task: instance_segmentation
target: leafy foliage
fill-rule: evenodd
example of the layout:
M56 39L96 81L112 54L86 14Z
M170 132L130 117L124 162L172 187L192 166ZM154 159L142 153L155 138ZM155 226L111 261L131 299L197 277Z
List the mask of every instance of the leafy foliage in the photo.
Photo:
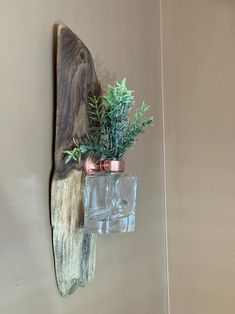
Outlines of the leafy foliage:
M135 103L133 91L126 89L126 80L124 79L119 83L117 83L113 86L108 85L108 88L106 94L97 98L95 97L89 98L88 118L91 123L91 126L86 135L81 138L73 139L74 147L63 152L67 155L65 162L73 160L80 162L82 155L87 154L94 154L98 159L103 160L107 159L112 160L118 160L122 159L126 151L132 147L136 140L136 138L139 134L143 133L146 127L153 125L153 116L145 120L145 113L151 108L147 104L143 103L139 109L135 112L133 122L130 121L129 115Z

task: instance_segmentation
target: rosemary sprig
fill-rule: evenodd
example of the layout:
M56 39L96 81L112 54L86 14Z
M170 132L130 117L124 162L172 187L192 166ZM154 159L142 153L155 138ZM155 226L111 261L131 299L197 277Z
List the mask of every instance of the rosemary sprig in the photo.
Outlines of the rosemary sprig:
M122 159L126 151L131 148L134 144L138 135L144 132L147 126L153 126L153 116L145 120L145 115L151 107L145 103L135 112L133 122L130 121L129 115L135 104L133 91L126 89L126 80L124 79L119 83L117 83L113 86L108 85L106 94L98 98L94 97L89 98L88 109L88 116L91 126L88 131L87 134L80 138L73 139L74 146L70 149L65 150L64 153L66 155L65 164L73 160L74 160L80 163L82 156L88 154L95 154L100 161L106 159L113 160L118 160Z

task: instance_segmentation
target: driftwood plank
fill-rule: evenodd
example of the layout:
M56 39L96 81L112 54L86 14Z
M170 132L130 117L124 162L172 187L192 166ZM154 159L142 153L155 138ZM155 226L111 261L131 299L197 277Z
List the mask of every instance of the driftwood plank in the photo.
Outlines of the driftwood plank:
M95 270L96 244L96 236L86 232L82 229L83 223L83 208L81 191L82 187L82 164L78 165L75 161L65 165L63 157L63 151L72 146L72 138L81 136L86 133L89 123L87 116L87 107L86 107L88 96L94 95L99 96L101 91L99 82L96 75L92 58L89 51L80 39L66 26L61 24L56 26L56 104L55 133L54 168L51 185L51 220L53 231L53 245L57 283L60 293L65 296L74 292L79 286L83 287L93 279Z

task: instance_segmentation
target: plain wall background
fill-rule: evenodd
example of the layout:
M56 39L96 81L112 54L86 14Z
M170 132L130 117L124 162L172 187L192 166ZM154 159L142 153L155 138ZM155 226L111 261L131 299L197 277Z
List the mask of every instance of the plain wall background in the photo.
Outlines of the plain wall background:
M164 239L163 165L162 142L160 58L159 1L122 0L118 1L64 0L0 0L0 34L1 42L0 59L1 113L0 120L1 170L0 193L0 245L1 249L0 262L0 314L29 314L33 313L68 314L80 313L95 314L115 314L119 313L140 314L166 313L165 257ZM102 77L114 77L119 80L126 76L128 86L135 91L137 102L144 100L152 105L152 112L157 118L156 124L128 155L127 172L137 174L139 183L137 228L136 232L107 238L99 238L97 249L97 268L95 281L84 289L80 289L70 297L62 298L56 288L54 273L48 203L49 177L52 165L51 151L52 137L53 88L52 79L52 27L56 20L64 21L85 43L95 59L100 59L103 65Z
M166 145L167 199L169 254L170 296L171 314L235 314L235 102L235 1L227 0L163 0L163 36L164 82Z

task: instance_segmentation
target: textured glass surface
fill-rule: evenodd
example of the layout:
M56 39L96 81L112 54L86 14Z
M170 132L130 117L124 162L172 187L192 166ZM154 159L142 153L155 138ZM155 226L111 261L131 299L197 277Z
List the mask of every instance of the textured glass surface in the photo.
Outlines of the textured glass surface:
M84 223L84 227L91 232L95 233L104 234L133 231L135 227L136 195L137 181L135 176L125 174L113 173L104 173L106 172L95 175L85 176L84 197L85 214Z

